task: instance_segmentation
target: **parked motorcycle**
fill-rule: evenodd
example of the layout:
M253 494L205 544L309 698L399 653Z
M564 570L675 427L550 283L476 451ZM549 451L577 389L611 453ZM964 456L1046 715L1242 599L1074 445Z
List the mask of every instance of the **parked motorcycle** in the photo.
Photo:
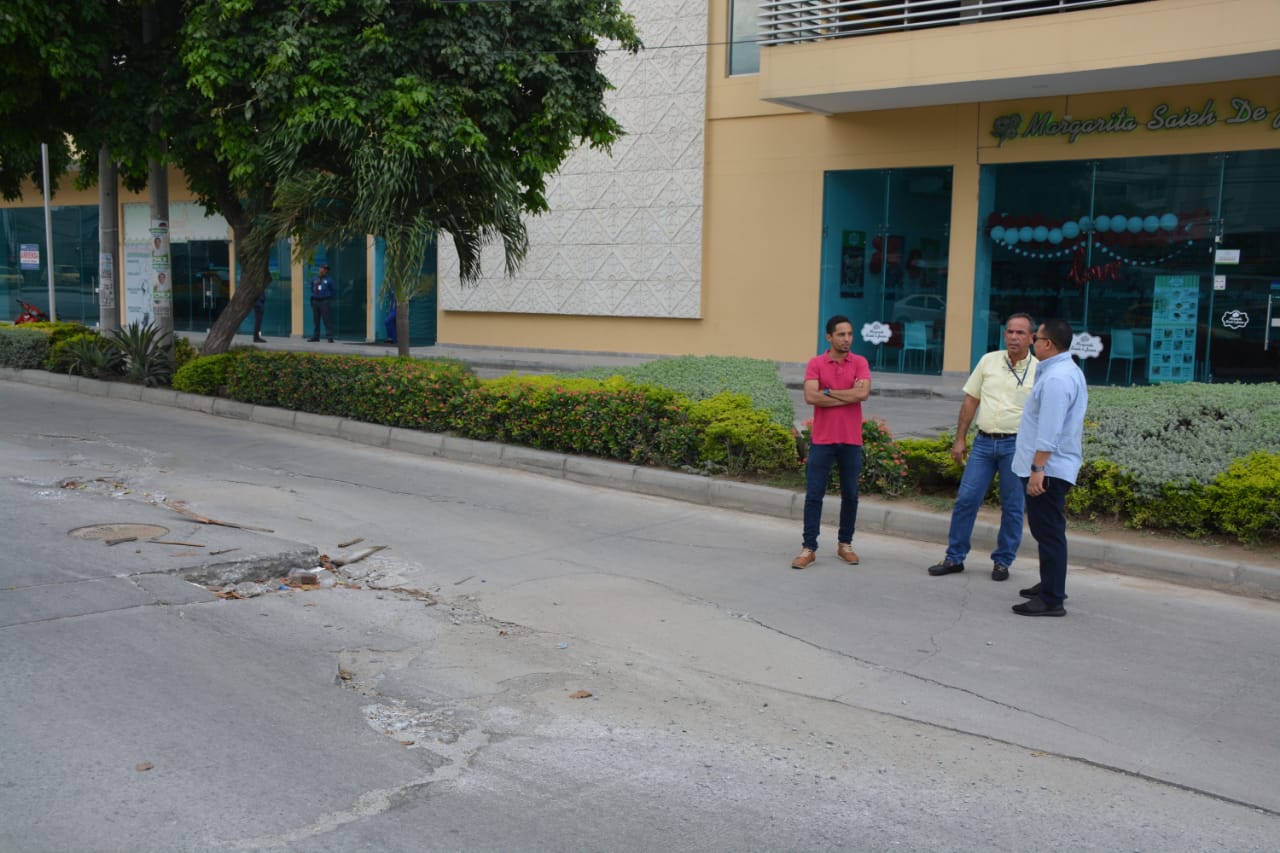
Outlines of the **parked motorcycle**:
M48 321L49 317L44 311L37 306L20 300L16 300L23 310L15 319L15 325Z

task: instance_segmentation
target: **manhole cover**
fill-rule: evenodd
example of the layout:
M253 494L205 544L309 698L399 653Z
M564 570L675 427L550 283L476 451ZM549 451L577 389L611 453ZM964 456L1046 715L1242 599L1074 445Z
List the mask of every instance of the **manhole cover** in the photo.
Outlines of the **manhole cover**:
M169 532L168 528L159 525L135 523L106 523L76 528L68 531L68 535L85 540L101 540L134 537L141 540L163 535Z

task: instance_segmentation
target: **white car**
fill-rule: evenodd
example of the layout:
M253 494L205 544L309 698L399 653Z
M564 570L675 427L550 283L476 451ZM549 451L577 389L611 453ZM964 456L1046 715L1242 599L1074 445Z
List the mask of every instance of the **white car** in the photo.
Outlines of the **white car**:
M946 303L941 297L928 294L914 294L896 301L892 308L893 323L904 323L910 321L941 322L945 320Z

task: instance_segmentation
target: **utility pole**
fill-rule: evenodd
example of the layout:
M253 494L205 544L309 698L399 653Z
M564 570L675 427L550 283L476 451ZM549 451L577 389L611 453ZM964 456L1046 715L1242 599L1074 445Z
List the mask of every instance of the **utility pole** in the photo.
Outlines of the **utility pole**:
M167 148L162 135L163 129L159 114L153 114L150 121L150 129L157 151L149 160L150 235L152 239L152 271L151 275L152 319L162 341L172 342L174 329L173 317L172 274L170 255L169 200L167 166L165 159ZM155 39L158 26L156 5L152 3L143 8L143 42L148 45ZM172 359L172 347L169 351Z
M120 329L118 272L118 232L117 167L110 155L108 147L104 145L100 148L98 158L99 207L99 327L104 333Z
M47 143L41 143L45 235L46 239L47 269L47 282L49 309L48 313L50 321L57 322L54 256L51 220L50 191L50 179Z
M168 192L167 167L162 158L164 147L161 141L161 153L149 161L150 233L152 240L152 314L153 322L162 340L171 340L174 329L172 305L172 274L170 259L169 196ZM153 119L153 131L159 135L159 122Z

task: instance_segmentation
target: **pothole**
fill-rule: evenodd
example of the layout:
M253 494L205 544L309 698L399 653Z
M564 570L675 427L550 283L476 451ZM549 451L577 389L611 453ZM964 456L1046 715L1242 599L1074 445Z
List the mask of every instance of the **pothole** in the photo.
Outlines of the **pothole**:
M68 531L68 535L77 538L92 541L133 537L139 540L144 540L167 534L169 529L160 525L140 523L129 523L108 523L79 527Z

